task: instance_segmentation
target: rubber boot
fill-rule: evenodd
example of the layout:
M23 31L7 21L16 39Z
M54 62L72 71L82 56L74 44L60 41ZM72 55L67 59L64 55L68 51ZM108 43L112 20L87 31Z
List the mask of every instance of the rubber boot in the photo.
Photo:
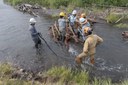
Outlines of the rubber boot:
M76 57L75 60L76 63L78 64L82 64L82 58Z
M92 59L90 59L91 64L94 65L95 62L93 57Z

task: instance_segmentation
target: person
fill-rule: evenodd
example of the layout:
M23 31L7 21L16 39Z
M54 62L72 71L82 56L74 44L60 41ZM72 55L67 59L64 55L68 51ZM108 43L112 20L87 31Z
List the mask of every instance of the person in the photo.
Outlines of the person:
M67 22L65 18L63 17L65 17L65 13L64 12L60 12L58 22L59 30L61 35L61 39L64 43L66 31L66 22Z
M77 34L78 32L77 27L76 29L75 25L77 21L77 17L76 14L77 16L77 11L75 10L73 10L71 15L68 17L69 21L70 24L74 33Z
M81 25L82 28L89 27L91 26L86 17L86 14L84 13L82 13L80 18L79 21Z
M84 42L86 38L85 37L84 30L87 26L88 27L85 22L86 22L86 19L84 18L80 18L79 21L80 25L80 29L78 30L80 34L82 37L82 38Z
M38 33L35 27L36 20L34 18L30 18L29 23L30 23L29 30L31 34L32 40L33 40L35 44L35 48L38 49L39 47L40 44L41 46L41 41L39 37L39 33L40 35L39 31Z
M81 65L82 63L83 58L87 58L85 57L90 56L90 62L93 66L95 62L94 61L94 56L96 52L96 46L102 42L103 42L103 39L97 35L96 34L92 34L92 32L91 28L87 27L84 29L84 32L87 37L87 38L84 43L83 52L76 57L75 60L78 65Z

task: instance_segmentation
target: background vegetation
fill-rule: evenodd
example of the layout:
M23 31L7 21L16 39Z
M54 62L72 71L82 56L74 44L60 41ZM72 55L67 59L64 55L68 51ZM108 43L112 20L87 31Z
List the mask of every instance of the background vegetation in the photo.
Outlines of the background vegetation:
M4 0L11 3L12 5L16 5L20 3L28 3L33 4L38 3L40 5L46 6L52 8L60 8L58 7L63 6L68 7L66 6L71 5L79 7L84 7L88 5L92 6L90 5L96 5L101 6L102 5L107 6L105 5L110 6L119 6L128 7L128 0Z

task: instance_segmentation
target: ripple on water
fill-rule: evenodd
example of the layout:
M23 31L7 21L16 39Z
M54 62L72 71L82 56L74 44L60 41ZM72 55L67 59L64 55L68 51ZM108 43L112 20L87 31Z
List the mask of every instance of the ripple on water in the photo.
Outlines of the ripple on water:
M95 62L96 62L94 66L98 69L97 70L103 71L107 71L111 72L115 71L116 72L128 72L128 68L127 68L122 64L114 64L116 65L112 64L114 65L109 65L107 61L108 60L106 60L102 58L96 58ZM79 54L77 51L78 50L76 50L71 46L70 46L68 51L71 55L75 56ZM90 60L88 57L85 61L86 64L90 64Z

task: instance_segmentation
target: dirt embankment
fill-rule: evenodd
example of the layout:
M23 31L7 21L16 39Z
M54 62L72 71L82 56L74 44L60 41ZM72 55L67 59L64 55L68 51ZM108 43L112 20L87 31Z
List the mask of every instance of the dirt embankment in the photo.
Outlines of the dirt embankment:
M51 17L58 16L58 15L61 10L57 9L49 9L45 7L39 6L41 5L35 5L25 4L21 4L16 6L15 7L15 8L24 13L29 13L29 14L34 16L35 17L44 15L51 16Z
M118 22L122 20L121 24L122 23L126 22L125 18L122 18L122 16L127 15L128 13L128 9L125 7L112 7L100 9L91 7L93 8L92 9L88 9L87 7L87 9L76 7L77 8L73 8L78 11L78 15L79 15L84 12L86 13L88 18L102 19L108 21L107 19L108 15L110 18L112 16L109 16L110 14L121 15L121 16L120 18L115 21ZM68 14L70 12L65 11L69 8L52 9L48 8L35 4L36 5L24 4L20 4L22 5L17 5L16 7L18 10L23 12L24 13L28 13L36 17L39 16L45 15L51 18L59 17L58 16L61 11L63 11Z

